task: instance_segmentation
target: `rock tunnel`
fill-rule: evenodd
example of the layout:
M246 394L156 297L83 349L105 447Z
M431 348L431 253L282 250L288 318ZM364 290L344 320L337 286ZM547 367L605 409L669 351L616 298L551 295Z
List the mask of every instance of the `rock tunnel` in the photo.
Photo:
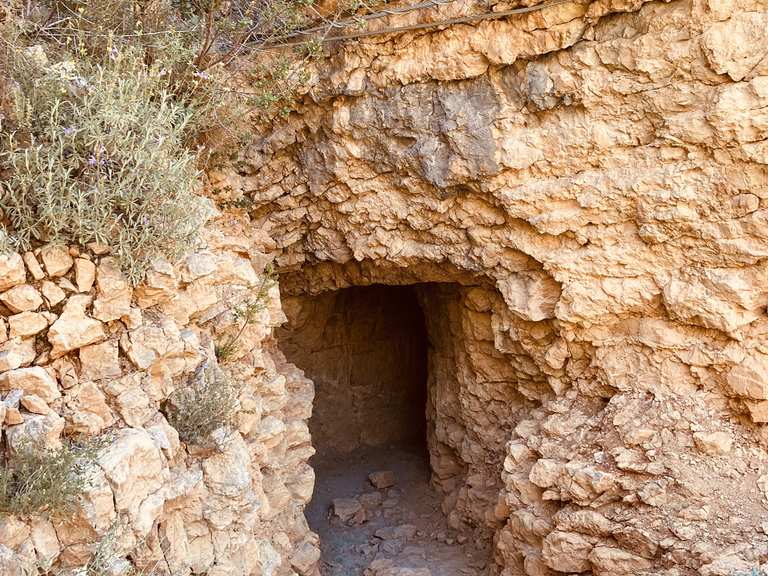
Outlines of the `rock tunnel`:
M509 365L510 354L500 352L494 344L492 322L505 307L499 293L481 280L425 282L362 283L320 288L307 277L289 275L282 280L284 309L289 321L277 333L280 349L315 384L315 398L309 426L316 453L311 462L316 474L315 494L307 509L308 525L319 534L323 553L322 574L333 576L360 574L378 558L382 566L430 569L432 576L487 574L492 562L492 535L501 526L495 514L501 484L505 445L519 416L534 405L519 390L521 376L535 386L536 366L520 349L516 362ZM381 471L394 472L394 485L379 490L368 476ZM520 374L509 367L526 367Z

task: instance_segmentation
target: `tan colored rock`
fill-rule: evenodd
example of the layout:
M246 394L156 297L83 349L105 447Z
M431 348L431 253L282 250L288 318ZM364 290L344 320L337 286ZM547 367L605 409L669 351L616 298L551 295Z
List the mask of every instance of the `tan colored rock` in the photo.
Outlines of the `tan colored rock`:
M432 572L427 568L416 568L405 566L399 566L395 561L388 559L376 559L364 570L364 576L432 576Z
M31 540L33 544L38 562L43 565L50 565L60 552L60 547L57 535L52 522L46 519L40 518L33 518L30 523L31 527Z
M132 290L123 275L116 260L110 257L106 257L101 260L97 270L97 294L94 304L93 316L105 322L116 320L130 312Z
M91 289L95 281L96 267L94 263L84 258L77 258L74 263L75 269L75 279L77 286L79 292L88 293Z
M32 275L35 280L40 280L44 278L45 274L42 269L38 261L33 252L26 252L23 256L24 263L26 264L27 268Z
M140 308L144 309L170 300L175 296L178 282L176 277L176 273L172 265L163 259L157 259L152 262L150 269L147 272L144 280L134 291L135 298Z
M0 345L0 372L15 369L29 364L35 360L36 355L35 344L33 339L12 338L1 344Z
M8 427L6 433L9 445L14 452L23 447L31 447L37 449L55 449L61 447L61 434L64 428L65 420L52 411L45 415L26 415L22 424Z
M51 363L51 367L55 372L58 378L58 382L63 389L69 389L76 385L78 382L77 372L73 363L66 358L59 358Z
M733 437L731 433L724 431L710 432L712 433L698 432L694 434L694 441L697 447L706 454L713 455L722 455L730 452L733 442Z
M10 333L10 338L23 337L28 337L33 336L45 330L48 326L48 320L41 314L33 312L23 312L8 318Z
M81 366L81 378L87 380L99 380L110 378L119 377L122 373L119 362L118 355L118 347L117 342L105 342L80 348L79 355Z
M26 540L30 533L30 529L28 525L20 519L14 516L6 515L0 517L0 542L12 549L16 549Z
M1 318L0 319L0 343L5 342L8 338L8 331L5 320Z
M354 524L360 524L365 518L365 513L362 506L357 498L335 498L332 503L332 509L334 516L338 517L343 523L351 525Z
M20 403L26 410L33 414L45 415L51 412L50 408L43 399L36 395L32 394L25 394L21 399Z
M556 485L559 478L564 469L563 463L550 459L543 458L538 460L532 467L529 474L529 479L534 484L542 488L548 488Z
M747 402L747 406L749 410L750 415L754 423L768 423L768 400L764 401L758 402Z
M0 292L18 285L23 284L26 280L26 270L22 259L20 255L16 253L0 254Z
M737 365L733 366L727 374L726 378L728 385L733 393L750 399L761 400L768 400L768 355L754 351Z
M383 471L376 471L369 474L368 478L371 485L378 489L385 489L394 486L396 482L395 475L391 470L385 470Z
M151 521L159 515L162 510L162 497L157 494L167 480L168 471L162 455L146 431L128 428L116 432L115 439L108 447L103 450L99 458L99 463L114 493L116 509L119 513L126 513L131 522L141 522L141 534L145 535L151 527ZM160 497L151 500L153 496Z
M0 572L5 576L26 576L36 570L34 558L28 558L19 554L14 553L11 549L0 543Z
M591 567L589 556L593 549L593 545L588 538L578 533L555 531L545 537L542 549L542 557L547 566L557 571L564 572L585 572Z
M49 307L53 307L57 305L66 298L66 293L58 286L54 283L48 280L42 282L41 289L42 293Z
M66 422L66 429L68 433L79 434L85 434L89 436L95 436L115 422L115 416L106 402L106 398L98 386L91 382L86 382L68 390L65 399L66 408L64 415Z
M91 300L88 296L73 296L68 301L60 317L50 328L47 336L49 341L53 346L51 353L51 358L56 358L68 352L103 340L105 335L102 323L87 316L85 311Z
M595 546L589 554L589 559L593 566L593 571L596 576L628 574L634 575L650 569L653 564L647 559L623 550L606 546Z
M735 81L741 80L751 73L755 73L757 66L761 63L762 55L758 47L768 43L768 14L757 11L746 13L734 14L731 18L723 22L717 22L706 29L701 40L703 50L712 68L719 74L727 74Z
M52 402L61 396L56 380L43 368L35 366L28 368L20 368L8 371L0 375L0 390L7 390L16 389L24 391L25 394L32 394L38 396L45 402Z
M0 299L8 308L14 312L21 312L37 310L42 304L43 300L39 292L33 287L27 284L24 284L14 287L0 295Z
M201 277L213 274L217 269L217 259L215 255L209 252L197 252L187 256L184 262L184 266L182 270L182 281L189 283Z
M60 277L67 273L71 268L74 262L67 248L63 246L49 244L42 248L40 255L47 273L50 277Z
M5 409L4 422L7 426L13 426L24 423L24 419L20 412L18 408L12 407L8 407Z
M88 562L92 555L89 545L102 540L104 534L114 527L117 517L115 509L113 492L104 472L98 465L94 465L89 471L89 480L84 491L76 501L74 510L69 513L66 517L56 522L54 526L62 551L59 561L69 565L81 566Z

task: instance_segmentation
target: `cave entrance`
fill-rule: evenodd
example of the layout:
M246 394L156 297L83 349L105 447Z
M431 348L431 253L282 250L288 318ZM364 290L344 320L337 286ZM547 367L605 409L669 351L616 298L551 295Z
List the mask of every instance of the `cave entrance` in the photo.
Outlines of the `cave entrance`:
M372 285L283 298L289 321L278 333L279 345L289 361L302 369L315 385L315 398L309 426L316 453L311 462L316 474L315 493L305 512L310 526L320 536L322 553L321 572L322 576L347 576L388 574L390 569L411 568L414 574L436 576L481 574L488 554L467 549L472 538L449 526L441 508L445 494L440 489L441 470L429 468L446 459L435 456L437 446L428 447L434 429L435 393L440 387L430 369L435 352L430 333L441 319L425 318L425 310L431 317L437 308L427 303L445 290L440 284L421 284L409 286ZM377 471L394 473L373 476Z

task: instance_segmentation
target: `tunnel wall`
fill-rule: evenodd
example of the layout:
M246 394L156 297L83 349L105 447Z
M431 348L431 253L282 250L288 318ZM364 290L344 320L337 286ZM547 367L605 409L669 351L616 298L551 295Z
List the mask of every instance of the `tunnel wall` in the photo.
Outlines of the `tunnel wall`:
M496 443L506 443L500 481L482 473L484 453L458 423L445 430L446 443L471 464L461 485L474 494L499 481L496 563L503 576L595 575L722 576L766 568L766 535L762 526L768 506L768 315L768 58L768 14L763 0L579 0L500 20L374 38L338 46L321 61L306 99L284 121L266 127L227 169L214 175L215 185L227 201L248 203L253 221L273 238L281 272L318 268L302 285L306 292L341 283L342 269L359 268L347 281L397 283L407 277L433 278L448 267L487 277L505 301L490 314L490 322L470 323L472 309L455 315L456 323L483 331L476 368L485 378L456 392L464 416L480 422L507 420ZM491 403L487 416L480 400L509 381L533 406L507 416ZM458 1L442 8L436 18L461 15L477 6ZM455 343L456 374L463 376L462 345Z
M316 394L309 428L320 459L342 455L364 446L424 444L426 432L426 381L427 345L424 321L414 294L408 287L371 286L364 288L353 288L311 296L287 297L283 303L289 322L277 332L280 346L289 361L300 367L314 381Z

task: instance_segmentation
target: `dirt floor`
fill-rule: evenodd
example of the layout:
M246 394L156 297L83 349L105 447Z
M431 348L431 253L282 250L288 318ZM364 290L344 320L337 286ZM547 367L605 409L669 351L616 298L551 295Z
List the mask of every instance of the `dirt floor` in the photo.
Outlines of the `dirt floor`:
M489 552L469 534L461 534L449 528L440 509L440 498L429 485L429 471L425 454L400 448L367 448L358 450L350 455L323 462L314 462L317 478L314 498L307 510L308 523L320 536L323 556L321 566L322 576L482 576L485 572ZM394 486L377 489L370 483L369 474L379 471L394 472Z

